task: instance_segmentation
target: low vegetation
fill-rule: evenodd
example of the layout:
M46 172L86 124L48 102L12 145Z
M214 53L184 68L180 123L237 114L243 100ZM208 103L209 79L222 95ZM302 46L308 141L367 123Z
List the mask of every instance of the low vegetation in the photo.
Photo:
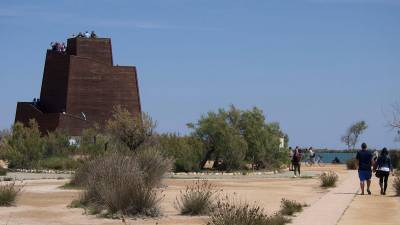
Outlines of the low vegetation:
M88 162L88 167L86 176L87 180L83 185L85 191L80 202L89 209L93 209L96 213L101 213L105 216L113 216L124 215L133 216L140 215L153 217L160 215L159 205L160 197L157 192L156 187L158 186L162 176L169 168L170 162L166 160L156 151L151 149L132 154L111 153ZM152 165L157 165L151 170L146 169L147 163ZM151 164L150 162L149 155L153 158Z
M391 150L390 152L389 150L389 154L393 165L392 165L393 167L398 169L399 171L400 169L400 151Z
M393 187L397 196L400 196L400 174L397 174L395 178L394 179L393 183Z
M7 183L5 182L1 183L0 181L0 206L12 206L15 202L17 196L20 192L21 191L23 186L17 186L15 182L16 181L12 182Z
M350 159L346 161L346 166L348 170L356 170L357 168L357 160L354 158Z
M0 166L0 176L6 176L7 174L7 169L4 168Z
M267 216L264 212L264 209L259 206L250 204L245 202L241 202L233 199L228 196L216 202L217 203L215 209L213 213L210 217L210 221L206 225L283 225L290 222L290 220L279 213L271 216Z
M331 171L327 172L325 172L320 175L321 188L322 187L327 188L331 187L335 187L339 177L338 176L335 172Z
M52 157L47 158L39 161L39 163L38 167L41 168L57 170L74 170L78 168L80 164L78 161L73 159L69 157L52 156Z
M137 118L133 118L127 110L119 106L115 107L112 117L101 126L97 125L83 131L82 136L77 140L77 144L70 144L69 135L60 129L43 136L40 132L38 124L35 120L31 120L27 126L17 122L11 127L10 131L3 131L0 142L0 158L9 161L9 168L28 169L74 170L80 167L80 161L72 158L100 156L111 150L126 151L134 151L145 143L158 146L158 148L165 157L173 159L173 171L178 172L190 172L203 170L207 161L214 161L212 169L227 171L249 169L248 165L252 165L250 169L278 169L288 164L288 136L282 132L278 123L267 122L263 113L260 109L255 107L249 110L241 110L233 106L226 109L221 108L213 112L209 112L199 118L196 122L187 124L192 133L182 136L175 134L154 134L155 124L148 115L144 113ZM284 148L280 147L282 137L284 141Z
M181 215L206 215L210 213L214 207L214 200L218 192L215 186L210 183L206 180L198 180L193 182L193 184L186 186L185 191L181 191L175 202L175 208L180 211Z
M74 169L77 167L77 162L69 157L71 155L75 153L76 147L69 144L69 137L65 132L57 131L49 133L47 136L42 136L39 130L39 126L35 120L30 120L28 127L18 122L13 125L10 132L5 133L0 142L0 159L4 159L8 161L8 168L32 169L53 169L57 170Z
M307 206L306 204L302 204L297 202L293 200L282 199L281 201L281 205L280 214L288 216L291 216L298 212L300 212L304 209L302 208Z

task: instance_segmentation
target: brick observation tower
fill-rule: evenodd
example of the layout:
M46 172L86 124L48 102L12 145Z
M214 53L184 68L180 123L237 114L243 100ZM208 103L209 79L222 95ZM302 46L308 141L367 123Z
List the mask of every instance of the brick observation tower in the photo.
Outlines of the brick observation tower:
M18 102L17 105L15 121L17 121L27 124L30 119L36 119L43 134L56 129L62 129L67 131L71 136L79 136L83 129L90 127L96 122L100 125L104 125L105 121L110 118L114 106L119 105L126 108L134 116L140 114L141 108L138 83L136 69L134 66L114 66L112 56L111 39L107 38L93 38L78 37L68 39L67 46L65 51L51 50L47 50L40 96L40 100L32 102Z

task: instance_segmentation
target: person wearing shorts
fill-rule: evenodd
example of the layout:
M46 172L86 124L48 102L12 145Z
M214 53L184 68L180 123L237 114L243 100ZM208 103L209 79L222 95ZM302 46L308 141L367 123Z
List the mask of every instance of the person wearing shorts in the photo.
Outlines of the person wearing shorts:
M362 143L361 147L361 151L358 151L356 157L358 164L358 174L360 182L361 194L362 195L364 195L365 183L366 181L367 185L367 192L370 196L371 194L370 187L372 174L373 156L371 152L367 150L367 146L366 143Z

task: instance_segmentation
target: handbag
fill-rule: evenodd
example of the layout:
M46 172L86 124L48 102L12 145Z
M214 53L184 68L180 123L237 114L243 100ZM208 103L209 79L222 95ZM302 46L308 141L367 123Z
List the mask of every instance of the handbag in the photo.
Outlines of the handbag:
M376 169L375 176L378 178L382 177L382 172L381 174L382 171L378 169L377 171Z

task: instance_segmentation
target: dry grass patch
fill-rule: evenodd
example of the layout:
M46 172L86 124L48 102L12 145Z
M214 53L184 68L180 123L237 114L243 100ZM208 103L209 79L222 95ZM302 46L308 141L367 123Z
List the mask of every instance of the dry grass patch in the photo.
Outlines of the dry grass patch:
M181 215L205 215L209 214L212 210L214 206L214 200L218 192L219 192L214 185L213 185L206 180L198 180L193 182L193 184L186 186L185 191L180 191L180 196L176 198L175 204L175 208L180 211Z
M291 221L279 213L271 216L267 216L264 212L264 209L259 206L250 204L245 202L241 202L227 195L226 197L217 201L217 203L213 213L210 217L210 221L206 225L283 225Z
M15 180L14 182L4 183L0 183L0 206L10 206L14 205L17 195L19 194L23 187L22 185L18 186L17 186Z
M300 212L304 209L302 208L308 206L309 205L299 203L293 200L288 200L283 198L281 201L281 205L280 214L284 215L291 216L298 212Z
M92 160L87 163L86 172L81 174L88 179L82 183L85 191L78 203L74 201L71 206L76 206L83 205L90 214L100 214L107 217L134 216L140 215L154 217L160 214L159 203L161 198L156 188L159 184L163 175L170 167L170 161L162 157L158 151L149 149L144 152L140 152L133 154L112 153ZM151 164L154 168L148 169Z
M331 187L335 187L339 177L338 176L335 172L331 171L327 172L322 173L320 177L321 187L327 188Z

